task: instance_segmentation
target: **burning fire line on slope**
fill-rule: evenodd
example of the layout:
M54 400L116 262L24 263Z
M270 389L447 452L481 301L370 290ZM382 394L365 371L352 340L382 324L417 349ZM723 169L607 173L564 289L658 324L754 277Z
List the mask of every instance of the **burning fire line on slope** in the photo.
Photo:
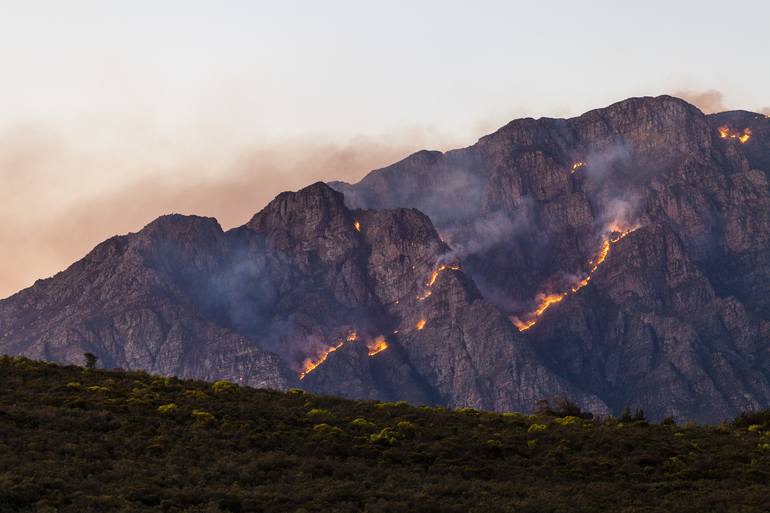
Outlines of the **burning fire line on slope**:
M744 144L751 138L752 132L749 128L745 128L742 132L738 132L731 130L728 126L723 126L718 128L721 139L728 139L737 140L741 143Z
M432 292L431 289L436 282L440 274L446 270L452 270L456 271L461 270L461 266L458 264L442 264L437 267L433 270L428 280L425 285L426 289L421 295L417 296L417 300L420 301L424 300L431 296Z
M358 336L356 331L351 331L344 340L339 340L335 345L325 348L321 354L314 359L309 357L304 360L303 365L303 369L298 376L300 380L304 379L307 375L323 363L324 363L330 354L342 348L347 342L354 342L358 340Z
M355 220L354 223L354 229L358 232L362 231L361 230L361 224L359 220Z
M374 356L385 350L389 347L388 343L384 336L380 335L367 343L368 356Z
M578 161L580 162L576 162L572 165L570 173L573 174L578 170L586 166L586 162Z
M523 319L516 316L510 318L512 322L520 332L526 331L535 325L546 310L552 306L559 303L569 296L577 292L588 284L594 274L606 259L610 251L611 246L635 230L636 227L628 229L622 229L614 225L608 235L604 240L601 247L595 258L589 262L591 268L586 276L573 285L567 290L560 293L554 293L543 295L537 307Z
M303 369L299 375L299 379L302 380L327 360L328 356L332 353L340 349L348 343L357 342L359 339L356 331L351 331L344 340L339 340L333 345L325 348L322 353L314 358L307 357L303 363ZM374 356L387 349L390 346L384 336L380 335L367 342L367 346L368 356Z

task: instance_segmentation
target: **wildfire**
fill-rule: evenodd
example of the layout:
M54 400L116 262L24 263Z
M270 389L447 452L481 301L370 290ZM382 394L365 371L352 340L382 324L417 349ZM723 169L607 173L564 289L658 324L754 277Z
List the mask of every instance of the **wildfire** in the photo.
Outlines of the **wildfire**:
M461 270L461 266L458 264L444 264L442 263L435 268L432 272L428 280L425 284L427 288L422 294L418 295L416 299L419 301L423 301L432 295L432 291L430 289L436 282L440 274L444 271L448 270L452 270L456 271Z
M457 271L461 269L461 266L457 264L440 264L431 274L430 278L426 284L427 287L432 287L435 283L440 273L448 269Z
M586 166L586 163L581 161L573 163L571 170L571 174L575 173L578 170Z
M416 299L419 301L422 301L426 299L432 295L432 291L430 290L426 290L423 294L419 295Z
M354 223L354 227L356 231L360 232L361 230L361 224L359 220L355 220Z
M751 138L752 132L749 128L745 128L742 132L734 132L728 126L723 126L718 128L721 139L728 139L737 140L741 143L744 144Z
M587 275L578 281L567 290L560 293L543 294L539 296L538 307L523 319L515 316L509 318L519 331L525 331L529 329L537 323L544 312L554 305L559 303L569 296L577 292L589 283L593 275L599 267L606 259L612 246L637 228L623 229L616 226L612 226L609 233L603 241L600 249L595 258L589 262L591 268Z
M381 335L367 343L368 356L373 356L385 350L389 347L385 337Z
M314 358L307 357L303 362L303 369L299 376L300 380L304 379L309 373L325 362L329 355L343 347L346 343L358 341L358 336L356 331L352 329L347 335L344 340L339 340L335 345L325 348L322 353Z
M415 326L417 330L422 330L425 326L427 321L426 319L422 319L417 322L416 326Z
M314 360L308 357L303 363L303 370L299 376L300 380L304 379L308 374L324 363L330 354L336 351L344 346L345 341L339 341L336 345L328 347Z

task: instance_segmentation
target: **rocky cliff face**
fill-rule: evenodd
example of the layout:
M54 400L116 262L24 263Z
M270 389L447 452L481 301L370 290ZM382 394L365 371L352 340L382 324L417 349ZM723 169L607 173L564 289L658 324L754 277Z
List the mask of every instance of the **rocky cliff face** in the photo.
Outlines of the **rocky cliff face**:
M524 343L533 349L551 371L585 392L597 395L616 413L626 405L641 407L654 417L669 415L710 421L769 404L768 319L770 232L770 119L747 111L706 116L688 103L669 97L632 99L567 120L543 119L514 121L468 148L443 153L423 151L387 168L374 171L357 184L331 184L345 193L350 206L372 208L416 207L429 215L484 296L512 318Z
M243 226L224 233L214 219L166 215L137 233L108 240L64 272L0 302L0 352L77 363L86 350L98 355L102 364L278 388L297 386L328 394L505 410L531 410L538 399L564 395L599 414L639 406L652 415L714 421L751 408L770 406L770 293L770 121L757 113L733 112L707 116L680 99L664 97L632 99L573 119L516 120L467 148L444 153L423 151L387 168L374 171L357 184L315 184L298 192L282 194Z
M528 345L518 343L504 314L483 299L473 283L454 262L442 267L442 257L449 252L426 215L411 209L372 211L347 209L342 195L320 182L298 192L281 194L244 226L224 233L214 219L179 216L164 216L137 233L108 240L64 272L0 303L0 348L3 352L59 361L80 362L86 350L98 355L102 364L205 379L226 379L250 385L278 388L301 386L319 392L359 398L404 399L419 403L475 406L480 408L527 410L543 397L568 396L597 411L608 411L600 399L577 389L547 369Z

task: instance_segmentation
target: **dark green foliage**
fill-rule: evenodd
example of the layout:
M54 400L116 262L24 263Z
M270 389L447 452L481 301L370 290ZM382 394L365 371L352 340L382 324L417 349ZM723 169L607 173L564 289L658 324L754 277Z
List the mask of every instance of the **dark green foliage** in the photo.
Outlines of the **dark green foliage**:
M53 365L18 358L0 357L0 512L370 512L676 512L767 512L770 496L770 413L745 414L729 426L647 425L642 414L628 414L629 419L586 420L570 408L551 407L544 415L496 414L467 409L456 411L394 403L359 402L319 396L297 390L285 393L152 376L142 372L111 372Z
M84 353L84 357L85 367L88 369L93 369L96 367L96 363L98 359L95 355L89 352L85 352L87 353Z
M593 415L589 412L583 412L580 407L565 398L556 398L551 405L548 400L542 400L538 402L536 409L536 413L542 416L563 417L572 416L587 419L592 419Z

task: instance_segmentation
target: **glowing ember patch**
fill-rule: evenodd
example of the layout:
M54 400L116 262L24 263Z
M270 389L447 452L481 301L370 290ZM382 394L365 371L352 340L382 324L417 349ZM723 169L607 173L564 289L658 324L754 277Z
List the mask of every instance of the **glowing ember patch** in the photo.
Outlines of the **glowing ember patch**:
M538 301L538 306L529 314L524 319L514 316L510 317L511 321L520 332L526 331L535 325L543 314L552 306L559 303L569 296L579 291L589 283L593 274L597 271L599 267L606 259L612 246L637 228L623 229L615 225L609 228L609 233L604 240L600 249L596 256L589 264L591 268L587 275L578 281L567 290L563 292L540 295Z
M421 295L420 295L415 298L419 301L422 301L426 299L432 295L432 291L430 290L428 290Z
M581 161L582 162L576 162L572 165L571 172L571 173L575 173L578 170L586 166L586 163Z
M355 230L359 232L361 231L361 224L359 220L355 220L354 225Z
M721 138L724 139L738 140L740 143L745 144L751 138L752 134L751 129L745 128L742 132L738 132L731 130L728 126L723 126L718 129Z
M427 319L422 319L417 322L416 326L415 326L417 330L422 330L425 326L427 321L425 320Z
M458 264L441 264L432 272L430 277L426 284L427 287L432 287L435 283L438 277L443 271L448 270L452 270L456 271L461 270L461 266Z
M387 342L383 336L379 336L367 343L368 356L373 356L385 350L389 347Z
M315 359L307 358L303 363L303 370L300 374L299 377L302 381L308 374L314 370L323 363L325 362L328 357L331 353L336 351L344 346L345 342L341 340L337 345L328 347L322 352L322 354Z
M354 342L358 340L358 336L356 331L352 331L347 335L346 340L348 342Z

